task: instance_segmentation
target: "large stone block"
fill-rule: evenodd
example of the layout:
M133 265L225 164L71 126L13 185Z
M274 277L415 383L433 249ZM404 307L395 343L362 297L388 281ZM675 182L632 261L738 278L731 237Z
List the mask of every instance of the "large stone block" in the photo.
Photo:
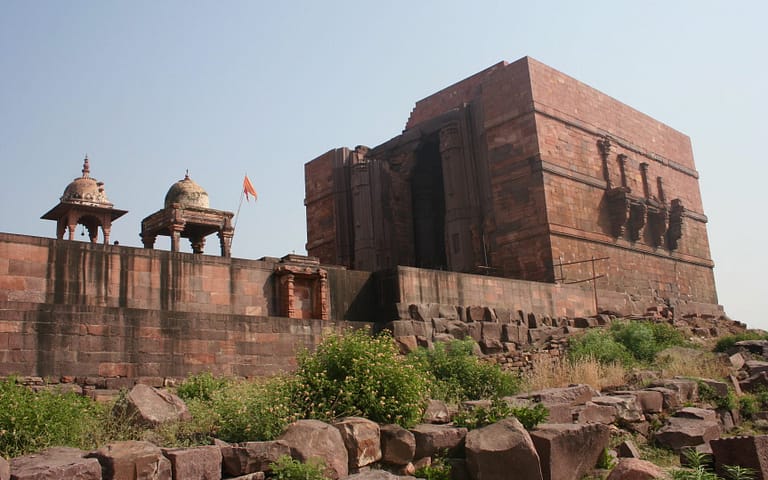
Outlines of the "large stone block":
M380 430L381 436L382 461L386 463L397 465L406 465L414 459L416 444L414 434L398 425L391 424L381 426Z
M347 417L333 423L333 426L339 430L347 450L348 460L348 466L350 470L364 467L380 460L382 456L380 437L380 428L378 424L364 418L358 417Z
M161 390L143 384L139 384L134 386L126 396L124 404L119 404L114 407L121 411L128 418L134 419L138 424L151 427L155 427L165 422L188 420L192 418L185 403L177 396L167 391Z
M635 458L621 458L609 475L607 480L667 480L669 477L665 471L651 462Z
M594 468L604 448L608 446L610 437L609 429L606 425L598 424L580 425L570 424L542 424L535 430L529 433L540 458L543 480L579 480L589 471Z
M286 443L291 448L291 456L300 461L305 462L311 458L318 457L326 463L326 474L333 479L346 477L348 473L348 457L347 450L340 432L332 426L317 420L299 420L289 425L284 432L278 439Z
M171 463L173 476L173 480L220 480L222 477L222 454L219 446L202 446L191 448L185 448L163 449L163 454L168 458Z
M447 452L449 456L459 456L463 450L464 440L467 433L467 428L443 425L421 424L415 426L410 430L415 439L415 459L430 457L443 452Z
M540 402L546 405L553 404L559 404L566 403L572 405L581 405L599 395L597 391L589 385L583 384L577 384L566 387L551 388L530 392L527 396L535 401Z
M466 464L471 478L478 480L506 480L510 478L517 478L529 480L542 480L542 472L538 454L529 434L516 418L509 418L491 425L470 431L466 437Z
M222 456L222 465L224 473L231 476L239 476L261 471L266 472L270 471L270 464L277 461L282 456L287 455L291 456L291 450L289 444L279 441L266 441L262 442L246 442L241 444L229 445L221 445L220 452Z
M39 453L13 458L10 463L10 469L7 461L0 457L0 480L7 480L11 478L15 480L69 479L96 480L102 480L102 470L98 460L91 458L85 458L86 453L78 449L63 447L49 449Z
M753 469L756 473L755 480L768 480L768 436L764 435L758 436L742 436L710 440L716 472L723 477L727 478L723 467L729 465L736 465L747 468Z
M711 441L719 437L721 432L719 424L717 421L678 417L671 417L666 425L661 428L655 435L656 441L662 445L679 452L683 447L700 445Z
M164 457L160 448L148 442L138 441L123 441L109 444L93 452L89 453L88 457L96 458L101 465L104 477L114 480L172 480L172 470L170 461Z

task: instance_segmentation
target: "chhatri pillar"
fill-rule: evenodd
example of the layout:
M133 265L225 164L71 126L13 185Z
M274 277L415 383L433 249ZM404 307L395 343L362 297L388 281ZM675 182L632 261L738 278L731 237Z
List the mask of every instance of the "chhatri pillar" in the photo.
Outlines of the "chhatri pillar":
M108 244L112 222L127 213L127 211L115 209L113 205L107 198L103 183L90 177L90 169L89 160L86 154L82 171L82 176L74 179L65 189L59 203L41 217L42 219L53 220L57 222L56 238L62 240L67 232L69 240L74 240L77 224L82 225L87 229L90 242L94 243L98 242L98 229L102 230L104 244Z
M205 239L210 234L217 233L220 243L221 257L231 257L231 244L234 231L232 224L233 212L211 209L209 205L209 198L207 192L190 178L188 173L185 178L173 184L165 196L164 208L143 219L140 235L145 248L154 248L154 244L158 235L171 236L171 251L179 252L181 238L189 239L193 253L200 254L204 253Z

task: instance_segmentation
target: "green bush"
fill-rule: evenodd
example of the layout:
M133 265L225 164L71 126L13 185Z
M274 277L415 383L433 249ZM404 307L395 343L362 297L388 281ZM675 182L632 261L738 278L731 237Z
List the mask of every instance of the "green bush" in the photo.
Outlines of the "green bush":
M405 426L412 426L421 419L429 385L427 376L400 355L388 331L372 338L367 331L358 330L340 334L334 334L324 339L314 353L304 352L299 354L293 400L296 411L301 417L328 420L343 416L358 415L380 423L395 423Z
M755 395L749 394L745 394L738 399L739 412L742 417L746 419L753 419L760 410L760 403Z
M429 480L451 480L451 465L448 464L444 456L439 456L434 459L430 465L423 466L419 468L413 473L416 478L421 478Z
M87 398L73 393L62 393L46 390L34 392L22 385L17 385L14 378L0 381L0 456L13 457L39 451L52 446L69 446L83 448L89 447L89 439L92 431L98 428L97 421L101 412L99 405Z
M279 436L289 423L301 417L297 415L292 400L293 385L290 377L276 377L263 382L246 381L231 384L229 388L214 392L207 413L203 409L196 411L191 409L193 415L210 415L213 419L212 433L220 439L231 442L271 440Z
M700 380L698 383L698 392L700 400L713 404L716 408L720 408L730 410L737 408L739 401L732 389L729 388L727 394L724 396L720 395L708 384Z
M585 334L570 341L570 359L577 360L592 358L602 363L619 363L626 366L630 366L638 362L651 363L659 352L669 347L686 344L683 334L667 323L658 323L647 321L614 322L609 329L592 329Z
M549 415L548 409L542 403L537 403L530 407L512 407L503 400L494 399L489 407L478 407L470 409L465 409L461 411L453 419L455 425L472 429L480 428L497 422L505 418L512 417L517 418L526 430L532 430L540 423L545 422Z
M748 340L761 340L768 339L768 334L763 333L756 331L748 330L738 334L721 337L717 342L714 348L714 352L725 352L735 345L736 342Z
M437 343L432 350L421 348L411 354L409 358L432 378L432 398L458 402L468 400L476 400L513 395L520 390L519 379L504 371L497 365L482 362L473 354L474 342L470 340L453 340L455 341Z
M327 480L325 473L325 465L322 459L316 457L311 459L306 463L302 463L294 459L287 455L283 455L276 462L269 464L273 474L272 478L278 480Z
M635 362L634 358L624 345L616 341L614 337L610 331L602 329L590 329L584 334L569 340L569 356L571 360L576 361L592 359L604 364L619 363L626 366L630 366Z
M221 377L215 377L209 372L204 372L196 375L189 375L177 388L177 393L179 397L185 400L196 399L206 401L210 401L215 392L221 391L229 386L230 382L228 379Z

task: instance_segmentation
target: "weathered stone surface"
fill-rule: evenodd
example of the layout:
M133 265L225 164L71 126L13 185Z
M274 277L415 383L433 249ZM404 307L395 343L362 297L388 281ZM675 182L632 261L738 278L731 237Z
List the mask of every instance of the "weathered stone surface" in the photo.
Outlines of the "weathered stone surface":
M170 461L173 475L173 480L220 480L222 477L222 456L221 449L216 446L198 446L200 447L187 448L162 449L164 456Z
M397 346L399 351L401 355L406 355L417 350L418 348L418 343L415 335L408 335L406 336L398 336L393 338Z
M591 401L582 407L579 407L576 412L576 416L578 423L596 423L608 425L613 423L616 419L618 410L614 405L598 405Z
M445 327L447 333L451 335L455 338L461 340L469 337L469 330L467 324L463 322L456 320L448 320Z
M18 457L11 460L10 465L0 456L0 480L6 480L11 479L20 480L68 479L73 478L85 480L102 480L102 470L98 460L91 458L85 458L86 453L78 449L65 447L58 447L49 449L39 453Z
M125 403L115 407L134 420L137 424L152 427L171 421L190 420L191 416L185 403L177 396L167 391L161 390L142 384L136 384L125 397Z
M291 451L290 447L287 443L280 441L265 441L263 442L247 442L237 445L229 445L221 446L220 450L222 457L222 469L227 475L234 476L242 475L262 471L267 472L271 470L269 467L270 463L275 462L283 455L291 455Z
M451 422L451 417L449 409L445 402L438 400L430 399L424 412L423 417L423 422L434 424L445 424Z
M722 476L726 476L723 467L727 465L736 465L752 469L756 471L756 480L764 480L768 478L768 436L764 435L758 436L743 436L717 439L710 442L712 450L716 472Z
M326 467L326 475L334 479L346 477L348 473L348 457L347 450L340 432L332 426L323 422L315 420L300 420L290 424L278 439L289 445L292 457L303 462L313 457L318 457L325 461Z
M416 444L414 434L394 423L389 425L384 425L380 427L382 456L382 461L388 463L396 465L406 465L414 459Z
M505 480L513 477L528 480L542 480L542 473L538 454L529 434L523 427L517 419L509 418L488 426L470 431L467 435L466 442L466 462L470 477L476 480Z
M616 447L616 451L619 458L640 458L640 452L638 448L634 442L630 440L624 440Z
M715 411L707 409L695 407L684 407L676 412L673 417L688 418L697 419L711 421L717 421L717 414Z
M10 480L10 465L8 461L4 457L0 456L0 480ZM99 469L100 472L100 466Z
M458 456L463 449L465 437L467 433L467 428L442 425L421 424L416 426L409 430L413 433L415 440L415 451L414 458L431 457L446 450L449 456Z
M623 390L614 392L614 394L627 395L625 394L634 395L637 399L638 404L643 413L659 413L663 411L664 397L662 393L657 390L645 389L643 390L631 390L633 391Z
M600 456L609 443L609 428L601 424L580 425L572 424L543 424L529 434L539 456L543 480L578 480L590 470L594 468Z
M410 476L402 476L391 473L384 470L374 469L361 472L346 477L346 480L413 480L414 477Z
M228 477L228 479L226 480L264 480L265 478L265 473L263 472L255 472L253 473L244 475L236 477Z
M116 480L169 480L173 477L170 461L163 456L160 448L148 442L138 441L123 441L109 444L87 455L97 459L101 465L104 478Z
M438 317L445 318L455 320L459 319L459 315L456 306L451 305L447 305L439 304L438 307Z
M560 388L550 388L532 392L527 395L530 398L545 405L567 403L571 405L582 405L594 397L600 394L590 386L585 384L578 384Z
M654 391L658 392L662 394L662 409L666 411L673 410L678 407L681 403L679 399L678 391L663 387L653 387L645 389L647 391Z
M740 353L737 352L729 356L729 361L732 367L736 370L740 370L745 364L745 360L744 356Z
M751 353L757 355L764 356L768 356L768 340L744 340L735 343L734 346L736 348L742 348Z
M644 420L644 416L640 408L636 395L624 395L609 395L593 397L592 402L598 405L609 406L615 407L617 411L617 418L626 422L639 422Z
M668 479L669 477L661 468L648 461L642 460L635 458L621 458L606 480L643 480Z
M666 425L659 430L655 436L656 441L662 445L679 452L682 447L689 446L694 446L708 442L720 436L720 427L717 421L703 420L691 418L671 417Z
M378 461L382 458L380 435L380 428L378 424L367 419L359 417L347 417L333 423L333 426L337 428L340 433L347 451L349 469L357 469Z
M716 395L723 397L728 394L728 384L724 382L716 380L703 378L699 380L699 381L705 384L713 390Z
M678 404L684 404L688 402L698 401L698 383L694 380L679 378L675 378L673 379L663 379L652 383L652 387L660 387L667 388L676 392L677 396Z
M485 355L489 355L502 352L504 348L503 344L499 340L493 339L489 339L483 338L479 343L481 350Z

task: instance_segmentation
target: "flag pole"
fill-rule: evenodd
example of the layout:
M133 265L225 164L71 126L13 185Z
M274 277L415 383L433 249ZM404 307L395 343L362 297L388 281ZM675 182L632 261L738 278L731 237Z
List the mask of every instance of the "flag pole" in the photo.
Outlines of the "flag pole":
M243 200L243 199L245 195L245 190L241 188L241 192L238 206L233 224L233 227L234 231L231 241L232 243L234 239L234 234L237 230L236 229ZM231 245L230 243L230 247L231 249ZM247 172L246 175L247 177Z

